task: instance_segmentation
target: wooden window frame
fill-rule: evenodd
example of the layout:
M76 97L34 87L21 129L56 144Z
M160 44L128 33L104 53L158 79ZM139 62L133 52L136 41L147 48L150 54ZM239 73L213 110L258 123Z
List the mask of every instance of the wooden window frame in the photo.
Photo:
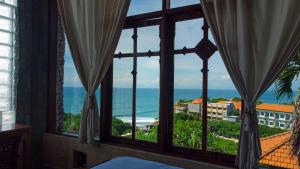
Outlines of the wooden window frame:
M157 143L139 140L122 138L120 137L112 136L112 117L113 83L113 63L110 67L101 85L100 128L100 139L102 143L124 146L131 148L143 150L195 160L217 164L231 167L235 167L235 155L207 151L207 106L208 74L208 58L202 58L203 62L203 87L202 91L203 101L202 136L202 149L196 149L181 147L177 147L172 144L173 116L174 78L174 54L181 54L196 53L196 48L192 48L174 49L175 23L180 21L191 20L201 18L205 18L200 4L174 8L170 9L170 0L162 0L162 10L133 16L128 16L123 29L135 29L150 26L159 26L160 35L160 51L151 51L139 53L135 50L131 53L123 53L115 54L114 58L136 57L143 57L160 56L160 83L159 118L158 139ZM56 41L58 12L57 7L57 1L49 1L49 79L48 102L47 125L47 131L51 133L62 134L56 130L56 88L50 86L56 86L56 62L57 46ZM208 38L208 26L205 21L203 28L204 38ZM136 43L134 43L134 50L136 47ZM135 121L135 116L132 120ZM134 128L132 133L135 133ZM242 106L243 109L243 101Z

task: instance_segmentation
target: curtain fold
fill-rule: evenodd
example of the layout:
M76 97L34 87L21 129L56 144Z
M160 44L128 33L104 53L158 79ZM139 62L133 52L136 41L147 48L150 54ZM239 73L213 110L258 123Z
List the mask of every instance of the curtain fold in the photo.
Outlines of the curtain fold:
M96 136L99 130L99 118L97 100L95 94L96 89L98 88L106 73L113 59L114 54L126 17L130 2L130 0L58 0L58 6L62 19L64 28L78 75L84 87L87 92L87 96L85 98L82 113L79 137L80 143L93 143Z
M278 74L284 67L291 57L295 56L296 50L299 46L300 42L300 0L253 0L249 1L243 0L201 0L203 10L222 58L233 82L245 103L245 109L242 113L239 146L236 162L237 166L242 169L249 169L258 168L258 162L261 156L261 149L258 131L258 127L256 111L256 101L273 82Z

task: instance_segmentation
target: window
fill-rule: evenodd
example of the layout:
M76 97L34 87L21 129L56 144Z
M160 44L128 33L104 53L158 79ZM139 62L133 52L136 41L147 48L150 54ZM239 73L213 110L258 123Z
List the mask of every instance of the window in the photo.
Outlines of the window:
M284 123L280 123L280 128L285 128L285 124Z
M273 113L269 113L269 117L272 118L274 117L274 114Z
M260 116L264 116L264 112L260 112Z
M170 154L187 156L191 159L208 159L215 157L214 162L232 167L237 150L237 141L239 137L240 117L242 106L241 98L234 86L218 52L208 51L212 56L203 54L203 49L208 46L214 50L214 42L201 13L199 1L189 0L171 0L171 9L162 10L162 0L157 0L132 0L125 25L113 60L112 68L109 72L107 81L113 81L102 86L104 91L108 91L108 99L102 104L106 121L112 122L100 127L111 130L103 136L103 141L114 142L134 146L138 145L150 151L159 151ZM65 76L64 91L65 113L72 112L72 117L79 112L83 102L79 97L83 98L83 90L75 88L82 88L70 55L66 45L65 66L64 64ZM276 128L274 124L276 120L268 122L269 113L260 109L256 114L263 117L259 121L259 135L265 140L271 136L275 136L289 130L277 128L280 124L276 121ZM275 104L276 100L271 90L267 90L260 98L263 102ZM66 122L79 128L79 121L72 118ZM77 133L78 128L72 128L67 130ZM10 52L5 48L0 47L3 53ZM67 91L67 87L71 87L71 96ZM227 105L231 102L233 109ZM192 4L194 7L185 7ZM80 107L76 109L72 110L73 107Z
M13 93L14 86L14 65L15 55L14 51L15 47L15 13L17 6L17 0L5 0L0 2L0 107L1 117L2 123L14 123L15 119L14 109L13 104L14 91Z
M112 133L113 136L124 137L129 139L146 141L156 143L158 139L157 139L159 120L159 76L160 71L159 56L147 57L131 57L138 53L136 52L151 54L149 53L159 51L159 26L151 26L149 27L145 27L134 29L124 30L120 42L119 40L118 48L119 52L116 52L116 56L121 56L121 59L116 58L114 59L113 78L113 110ZM127 51L131 56L122 58L123 49ZM133 46L128 46L129 43ZM128 43L123 43L125 41Z
M280 113L280 118L283 119L284 119L285 115L281 114Z

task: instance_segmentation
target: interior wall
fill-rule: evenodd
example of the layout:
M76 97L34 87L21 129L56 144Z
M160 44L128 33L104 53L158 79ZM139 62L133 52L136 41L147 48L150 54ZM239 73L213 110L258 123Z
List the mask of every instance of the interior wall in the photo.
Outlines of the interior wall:
M73 152L76 151L84 152L87 156L87 168L91 167L103 162L119 156L131 156L141 158L143 159L156 161L189 169L225 169L228 167L219 166L196 161L169 156L153 153L122 147L112 145L104 144L91 145L81 144L74 138L58 135L50 134L46 133L44 136L44 151L43 149L44 155L43 154L44 162L44 168L51 169L69 169L73 168Z

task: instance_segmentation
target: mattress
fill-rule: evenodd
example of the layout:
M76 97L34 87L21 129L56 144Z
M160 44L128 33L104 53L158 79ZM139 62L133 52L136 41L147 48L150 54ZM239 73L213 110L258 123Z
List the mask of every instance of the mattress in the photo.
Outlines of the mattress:
M162 163L152 161L144 160L132 157L120 157L116 158L101 164L96 166L90 169L183 169L174 166L170 166Z

